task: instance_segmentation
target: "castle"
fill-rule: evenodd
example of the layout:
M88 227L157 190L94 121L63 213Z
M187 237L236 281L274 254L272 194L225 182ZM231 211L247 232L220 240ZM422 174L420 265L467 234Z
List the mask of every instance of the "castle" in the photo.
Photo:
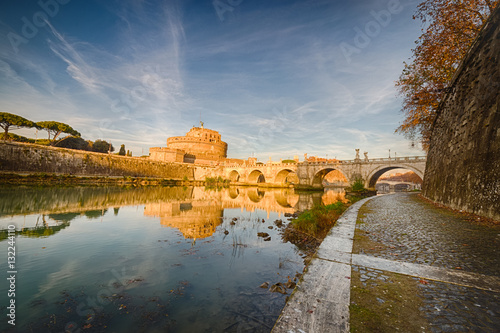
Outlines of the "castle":
M167 139L167 147L158 147L150 148L150 159L159 161L168 162L193 163L208 165L217 165L226 160L228 144L221 140L221 135L216 131L204 128L204 124L200 120L200 127L193 127L185 136L171 137Z

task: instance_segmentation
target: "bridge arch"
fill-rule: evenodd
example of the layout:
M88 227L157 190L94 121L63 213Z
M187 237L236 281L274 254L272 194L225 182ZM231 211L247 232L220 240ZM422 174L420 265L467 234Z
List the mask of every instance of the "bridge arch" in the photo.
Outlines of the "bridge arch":
M412 171L417 175L423 180L424 174L423 176L423 172L411 166L407 165L393 165L389 166L381 166L371 171L365 181L365 185L369 188L374 188L377 181L381 175L388 171L395 169L407 169Z
M290 169L281 169L276 175L274 179L274 183L279 184L283 184L291 182L296 183L298 183L298 178L295 171L294 171Z
M327 167L316 172L312 180L311 185L314 187L322 187L323 180L327 174L331 172L336 170L340 172L346 179L349 179L343 171L338 168L328 167Z
M255 169L249 173L247 180L248 183L264 183L266 182L265 177L262 171L258 169Z
M232 170L229 174L229 176L228 177L231 182L238 182L240 178L240 175L238 171L236 170Z

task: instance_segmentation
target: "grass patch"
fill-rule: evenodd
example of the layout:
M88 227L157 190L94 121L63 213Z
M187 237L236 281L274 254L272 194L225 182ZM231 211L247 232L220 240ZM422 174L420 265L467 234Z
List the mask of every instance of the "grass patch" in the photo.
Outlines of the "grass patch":
M303 212L296 218L291 221L282 232L281 236L283 241L292 243L300 250L306 254L306 262L311 259L319 246L330 230L335 224L337 220L350 205L352 203L344 203L340 201L329 205L318 205L309 210Z
M367 204L365 204L361 206L358 211L358 217L356 223L357 224L365 224L366 222L364 220L368 214L369 214L375 211L374 210L369 208Z
M298 231L320 239L324 239L342 213L347 209L348 205L340 201L326 206L320 205L314 207L310 210L308 210L299 215L296 219L291 222L291 225Z
M370 239L367 232L357 229L355 232L353 247L353 253L358 254L362 252L366 254L378 253L387 249L386 245L376 242Z
M387 272L382 273L389 278L384 281L380 280L372 281L374 279L368 280L364 285L360 280L360 273L352 270L351 289L350 320L351 332L418 332L429 331L429 325L426 319L424 318L419 309L423 305L423 301L418 295L418 281L411 277L399 274Z

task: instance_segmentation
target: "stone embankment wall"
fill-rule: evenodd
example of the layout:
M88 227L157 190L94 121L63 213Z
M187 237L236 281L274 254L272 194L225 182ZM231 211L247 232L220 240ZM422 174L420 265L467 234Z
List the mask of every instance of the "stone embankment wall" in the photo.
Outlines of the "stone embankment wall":
M105 154L69 149L50 147L32 144L0 141L0 171L33 172L58 173L76 175L128 176L139 177L159 177L173 179L194 179L196 167L191 165L152 161L146 158L132 157ZM198 172L199 177L202 177L202 173Z
M437 118L433 126L430 147L428 155L423 187L423 195L432 200L453 208L500 220L500 6L492 15L453 78L449 92L440 106Z

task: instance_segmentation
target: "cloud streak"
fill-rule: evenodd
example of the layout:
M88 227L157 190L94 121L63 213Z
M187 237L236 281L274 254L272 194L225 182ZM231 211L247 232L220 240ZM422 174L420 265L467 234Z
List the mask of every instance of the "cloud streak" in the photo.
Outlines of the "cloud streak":
M351 158L355 147L379 153L392 147L410 155L407 142L393 133L399 122L399 106L393 85L410 50L416 29L409 24L411 8L407 6L351 64L346 63L338 45L351 35L353 27L367 21L370 11L386 7L388 1L345 3L326 1L293 1L289 3L243 2L221 23L210 2L186 1L127 0L122 2L70 3L41 30L37 39L27 44L24 52L15 58L4 53L0 54L0 71L3 75L0 108L38 120L56 120L70 123L87 138L93 140L100 138L110 140L117 146L123 142L137 155L154 146L164 146L167 136L182 135L202 117L207 127L218 130L229 144L230 157L246 158L253 153L267 161L267 154L285 158L306 153ZM83 29L71 24L71 16L78 13L87 24ZM0 14L0 24L7 26L6 11ZM99 28L93 29L94 21Z

